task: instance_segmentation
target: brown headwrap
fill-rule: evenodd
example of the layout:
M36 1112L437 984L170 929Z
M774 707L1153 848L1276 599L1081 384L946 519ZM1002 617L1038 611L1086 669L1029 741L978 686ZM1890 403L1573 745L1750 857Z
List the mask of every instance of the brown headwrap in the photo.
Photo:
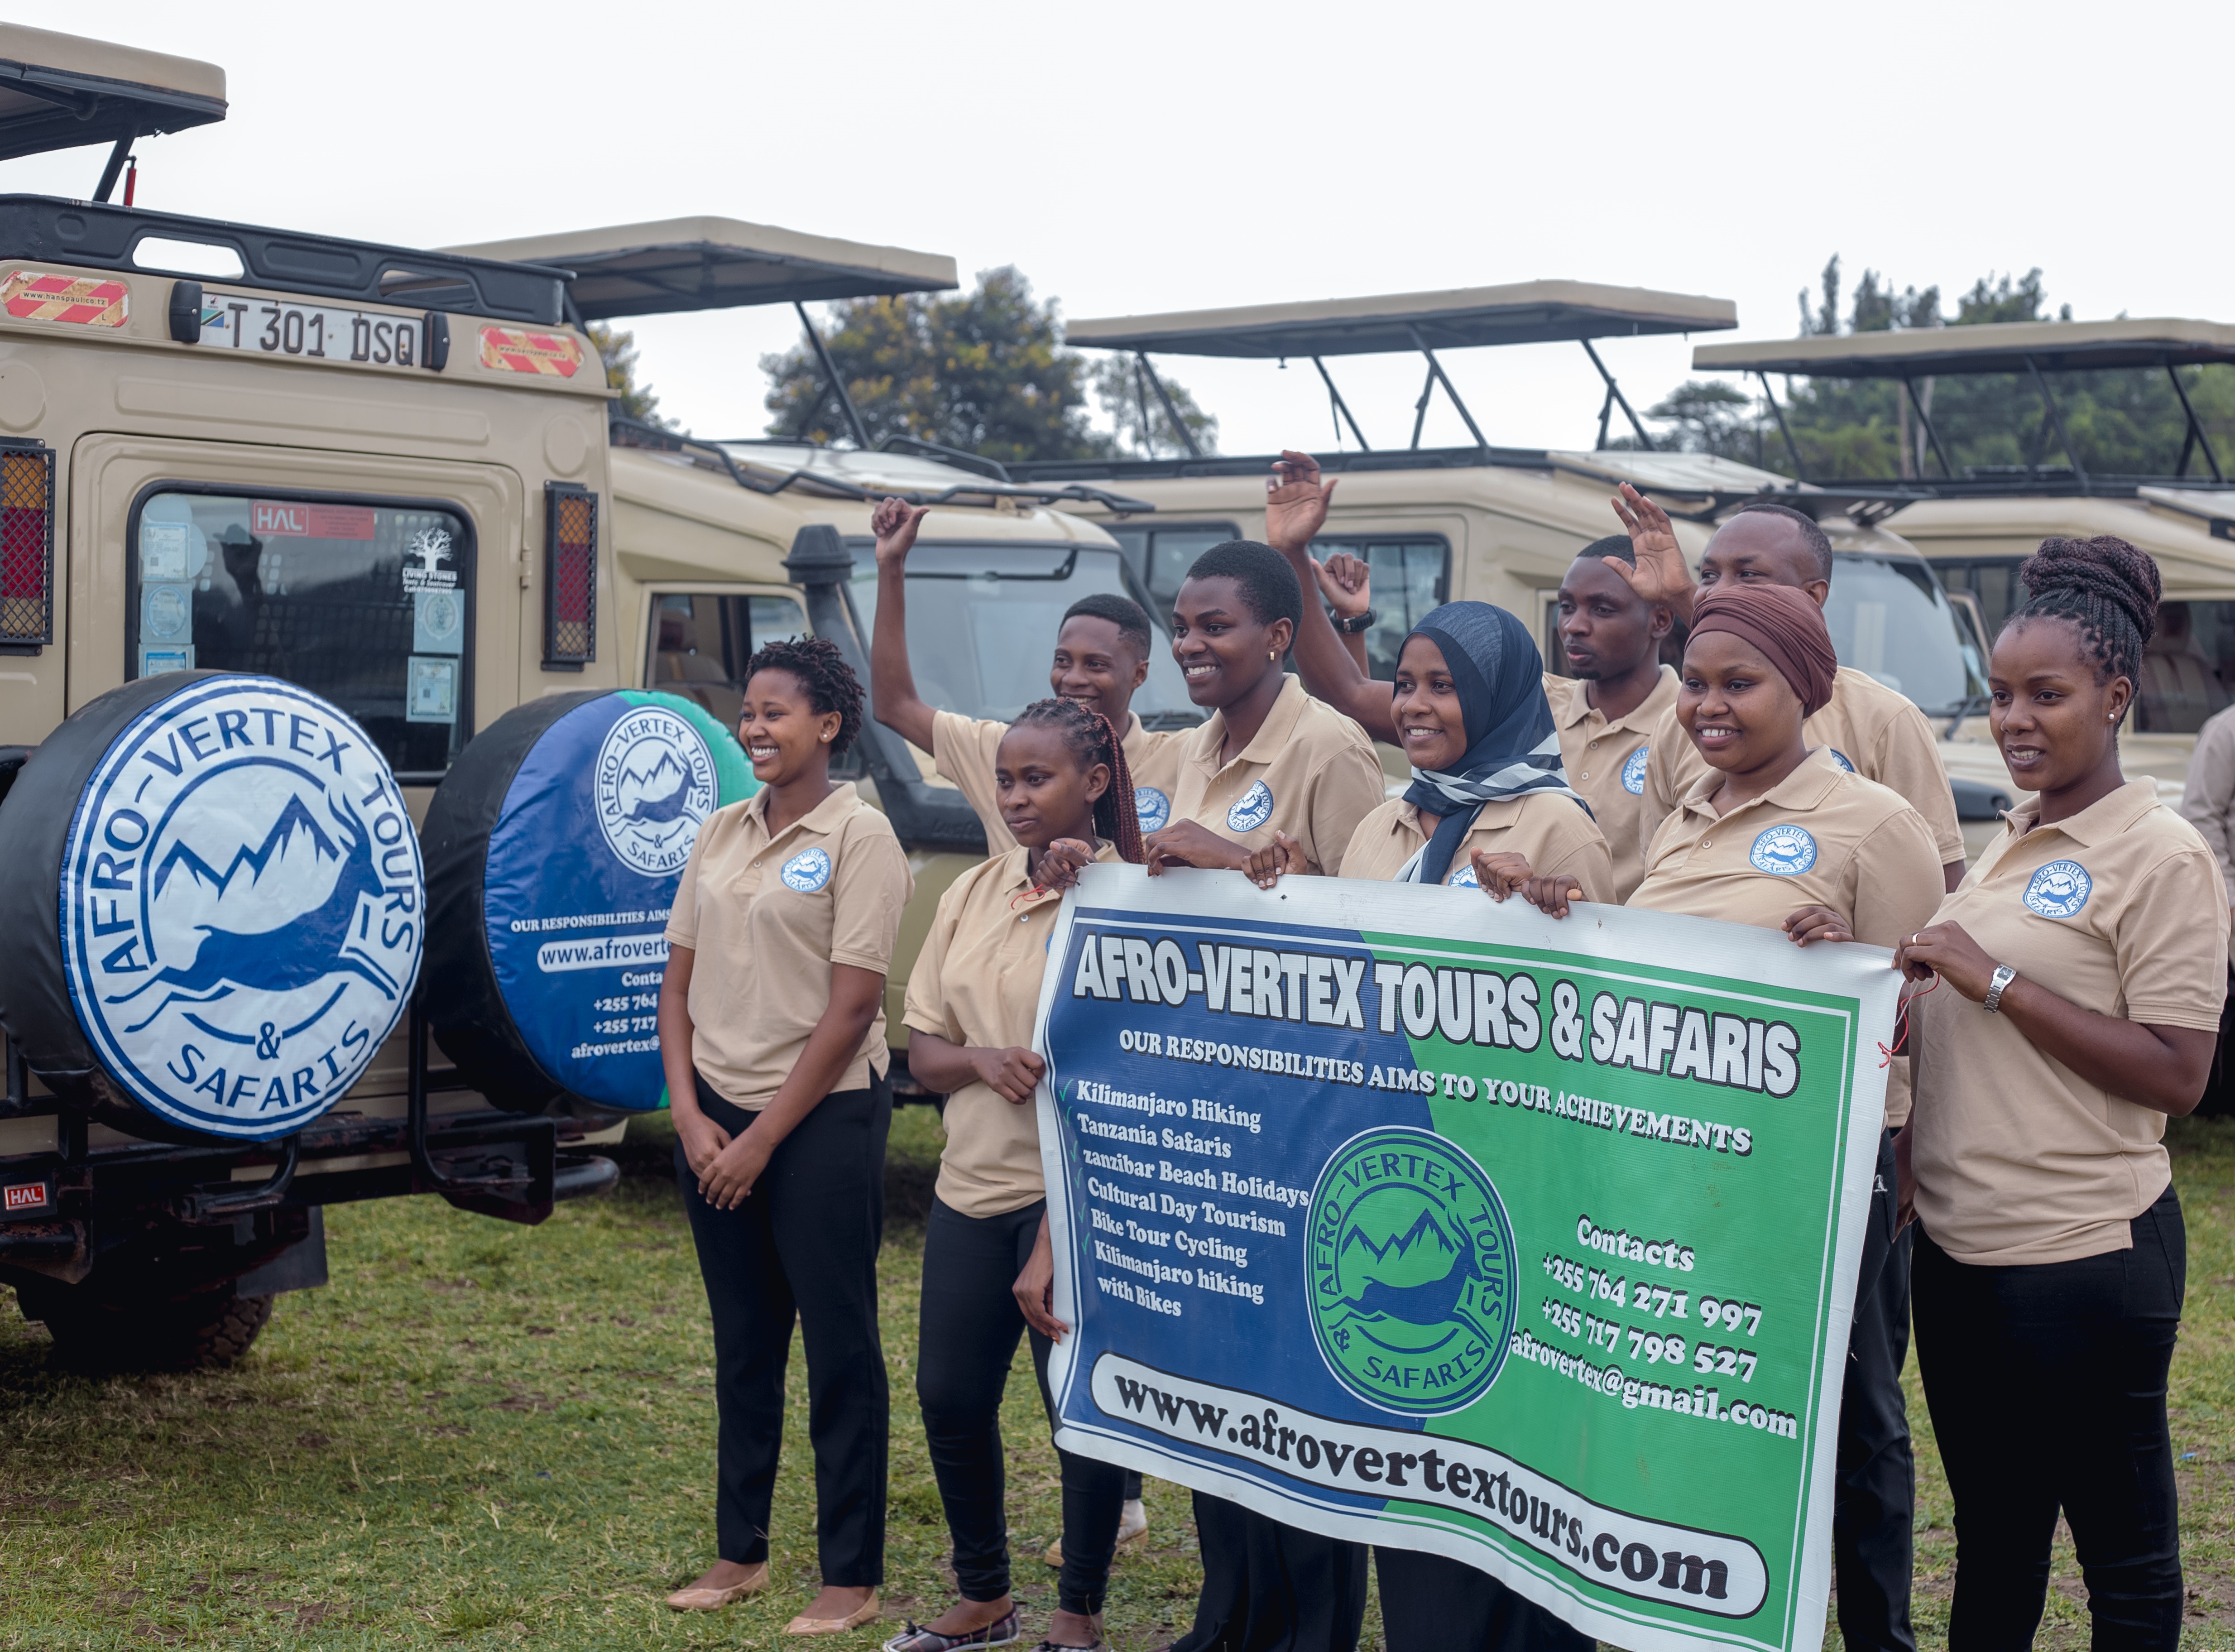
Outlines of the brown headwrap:
M1758 650L1794 689L1808 717L1820 710L1831 698L1838 661L1821 611L1805 591L1786 587L1722 581L1696 600L1691 633L1694 637L1707 632L1728 632Z

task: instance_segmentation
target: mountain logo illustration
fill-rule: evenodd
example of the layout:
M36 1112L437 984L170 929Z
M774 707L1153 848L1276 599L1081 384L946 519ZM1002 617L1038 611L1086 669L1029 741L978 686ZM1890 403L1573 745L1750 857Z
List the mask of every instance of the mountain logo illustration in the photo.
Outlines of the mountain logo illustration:
M1517 1275L1512 1227L1488 1173L1462 1150L1428 1130L1385 1126L1353 1137L1329 1159L1313 1191L1309 1218L1308 1308L1316 1342L1330 1372L1348 1391L1380 1408L1412 1416L1446 1415L1472 1403L1496 1381L1512 1329Z
M607 848L624 863L642 875L663 878L681 872L699 827L717 805L718 786L712 755L700 734L683 717L660 705L629 706L604 737L594 765L594 803Z
M63 895L64 971L81 1022L113 1082L153 1114L201 1132L252 1139L287 1133L327 1111L355 1084L411 998L423 942L424 878L417 837L390 770L363 729L316 695L268 678L223 675L186 684L129 724L92 772L71 829Z

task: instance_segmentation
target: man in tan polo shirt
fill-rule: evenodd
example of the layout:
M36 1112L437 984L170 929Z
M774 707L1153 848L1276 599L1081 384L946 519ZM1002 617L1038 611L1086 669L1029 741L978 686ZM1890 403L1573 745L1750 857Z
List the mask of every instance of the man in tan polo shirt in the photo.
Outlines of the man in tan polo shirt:
M1829 593L1833 561L1829 538L1806 514L1779 504L1758 503L1743 508L1719 529L1702 556L1699 580L1694 581L1663 509L1625 483L1615 504L1629 529L1634 557L1628 574L1642 598L1668 601L1678 620L1688 624L1694 597L1722 580L1783 585L1806 591L1821 607ZM1902 794L1926 821L1942 856L1943 894L1953 890L1965 874L1965 852L1952 794L1930 724L1914 703L1857 669L1840 667L1830 703L1806 722L1805 732L1811 745L1827 748L1842 766ZM1656 821L1672 810L1708 767L1677 725L1672 709L1652 737L1644 779L1646 813Z
M936 709L918 695L907 649L905 563L928 507L913 507L888 497L872 518L880 587L870 653L872 711L877 720L933 757L939 773L962 792L982 823L990 855L998 856L1016 846L1001 817L994 779L995 754L1009 724ZM1092 593L1071 605L1059 625L1050 673L1051 695L1071 699L1104 716L1119 734L1144 836L1171 821L1180 744L1190 730L1148 731L1131 708L1132 695L1145 683L1155 637L1146 613L1129 599L1108 593Z

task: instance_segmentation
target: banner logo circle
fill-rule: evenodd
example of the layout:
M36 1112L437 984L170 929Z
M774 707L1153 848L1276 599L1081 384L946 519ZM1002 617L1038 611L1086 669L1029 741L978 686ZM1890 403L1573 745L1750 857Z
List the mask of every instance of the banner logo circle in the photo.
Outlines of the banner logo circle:
M1380 1409L1414 1416L1441 1416L1465 1408L1489 1389L1503 1368L1514 1325L1517 1282L1515 1238L1504 1205L1491 1177L1473 1158L1440 1136L1412 1127L1367 1130L1337 1149L1321 1174L1309 1203L1308 1308L1318 1347L1329 1371L1347 1391Z

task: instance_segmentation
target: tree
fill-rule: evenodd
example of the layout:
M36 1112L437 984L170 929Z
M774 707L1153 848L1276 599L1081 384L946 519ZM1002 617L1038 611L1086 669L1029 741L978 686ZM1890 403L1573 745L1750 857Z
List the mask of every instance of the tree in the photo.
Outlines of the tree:
M1189 445L1131 355L1108 356L1094 364L1090 374L1098 401L1114 429L1117 449L1128 456L1144 458L1185 454ZM1189 391L1168 375L1157 375L1196 449L1206 454L1216 453L1217 419L1201 410Z
M625 416L665 430L676 428L676 421L658 414L659 398L648 384L638 384L639 354L631 332L616 331L608 322L588 323L586 331L604 364L607 387L621 392L619 405Z
M1144 432L1137 410L1112 404L1113 362L1094 361L1062 345L1058 305L1034 299L1029 282L1013 266L980 272L968 293L861 298L832 305L823 344L849 390L873 448L892 436L907 436L1002 461L1104 457L1122 450L1179 449L1182 446L1151 392L1150 427ZM767 399L770 436L827 442L852 436L811 346L803 339L789 351L761 358L772 384ZM1188 425L1207 448L1216 427L1180 385L1164 381ZM1090 423L1089 390L1096 391L1118 429L1115 439Z

